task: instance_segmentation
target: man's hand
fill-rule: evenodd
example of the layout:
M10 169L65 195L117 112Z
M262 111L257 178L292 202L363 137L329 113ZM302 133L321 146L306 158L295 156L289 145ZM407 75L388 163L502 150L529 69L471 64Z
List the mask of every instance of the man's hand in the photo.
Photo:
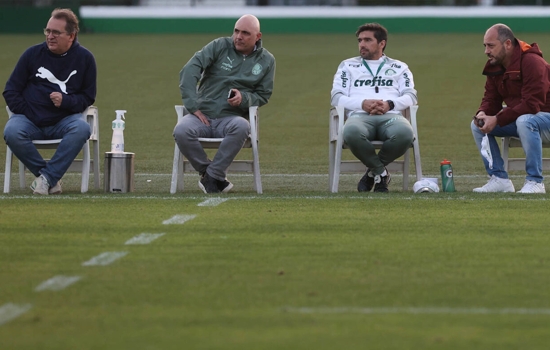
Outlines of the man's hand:
M496 126L497 124L497 120L496 116L489 116L487 115L482 111L475 116L475 122L478 127L483 133L487 134L491 132Z
M61 106L62 100L62 94L59 92L53 92L50 94L50 98L54 105L59 108Z
M368 113L372 115L381 115L386 114L389 110L390 109L389 105L387 101L379 100L369 100L365 99L362 103L362 109Z
M235 96L227 100L230 105L234 107L238 106L241 104L242 100L242 96L239 90L235 89L231 89L235 94Z
M199 110L198 110L193 113L193 115L194 115L204 124L208 126L210 125L209 121L208 120L204 114Z

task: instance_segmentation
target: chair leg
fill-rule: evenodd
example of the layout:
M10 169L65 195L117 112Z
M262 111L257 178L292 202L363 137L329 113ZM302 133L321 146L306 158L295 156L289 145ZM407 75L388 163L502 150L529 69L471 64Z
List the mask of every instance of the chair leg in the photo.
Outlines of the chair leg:
M89 185L90 163L90 157L89 140L84 144L83 149L82 170L81 191L81 193L86 193L88 190Z
M94 186L96 190L100 190L100 159L99 146L99 142L98 140L94 140L92 141L93 145L93 162L94 182Z
M171 182L170 193L173 194L178 190L183 190L183 157L176 143L175 145L174 156L173 161L173 165ZM179 175L179 174L181 174L181 180Z
M332 193L336 193L338 192L339 182L340 170L341 162L342 150L343 142L340 138L336 143L335 155L334 160L334 167L332 175L332 182L331 191Z
M332 191L333 184L334 178L335 156L335 142L333 142L329 141L329 178L328 183L329 191Z
M254 187L258 194L263 194L261 179L259 161L259 154L257 141L253 141L252 144L253 161L254 179Z
M422 179L423 175L421 163L421 159L420 154L418 137L413 142L413 155L415 164L416 180L419 181Z
M503 137L502 140L502 157L504 165L504 169L507 173L508 172L509 164L508 160L509 156L509 151L510 137Z
M20 188L23 189L26 187L25 169L26 169L25 165L20 161L19 162L19 178Z
M7 146L6 155L5 171L4 184L4 193L9 193L10 189L11 179L11 168L13 156L13 154L10 148L8 147Z
M408 190L409 179L410 169L410 148L405 152L403 162L403 190L404 192Z

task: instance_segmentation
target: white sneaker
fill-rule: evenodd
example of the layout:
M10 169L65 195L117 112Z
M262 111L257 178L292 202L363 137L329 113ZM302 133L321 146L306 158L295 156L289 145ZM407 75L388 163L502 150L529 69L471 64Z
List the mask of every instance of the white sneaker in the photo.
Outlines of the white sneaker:
M40 177L35 178L30 187L33 192L33 194L48 195L49 193L49 189L50 189L48 181L43 175L38 176Z
M58 181L56 185L50 188L48 192L50 195L54 195L61 194L62 192L61 181Z
M473 189L473 192L481 193L504 192L515 192L514 186L510 179L505 179L496 177L493 174L487 184L481 187Z
M526 180L521 190L516 193L536 193L545 194L545 188L544 183L538 183L534 181Z

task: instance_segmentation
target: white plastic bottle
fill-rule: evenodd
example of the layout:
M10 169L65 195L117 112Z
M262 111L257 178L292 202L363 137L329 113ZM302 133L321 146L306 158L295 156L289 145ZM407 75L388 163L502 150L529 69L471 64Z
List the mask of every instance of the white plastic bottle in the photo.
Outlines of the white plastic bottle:
M113 134L112 138L111 147L111 152L116 153L124 153L124 140L123 131L125 127L125 121L122 119L125 119L124 113L126 113L126 110L116 110L116 119L112 123Z

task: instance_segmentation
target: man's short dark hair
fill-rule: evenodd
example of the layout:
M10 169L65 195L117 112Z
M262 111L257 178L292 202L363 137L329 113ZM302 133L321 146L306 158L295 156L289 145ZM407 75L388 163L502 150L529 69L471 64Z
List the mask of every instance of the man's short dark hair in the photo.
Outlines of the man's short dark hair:
M73 34L77 35L79 31L79 22L77 17L72 10L65 8L57 8L52 11L51 17L57 19L62 19L66 21L66 25L65 29L68 34Z
M514 34L512 30L507 26L503 24L498 24L494 26L497 31L497 37L500 43L504 43L507 40L511 40L512 43L515 47L516 43L516 42Z
M384 51L387 45L388 32L387 29L378 23L367 23L361 26L360 26L356 32L356 37L358 37L361 32L366 31L372 31L378 43L382 41L382 40L386 41L386 45L384 46L383 51Z

